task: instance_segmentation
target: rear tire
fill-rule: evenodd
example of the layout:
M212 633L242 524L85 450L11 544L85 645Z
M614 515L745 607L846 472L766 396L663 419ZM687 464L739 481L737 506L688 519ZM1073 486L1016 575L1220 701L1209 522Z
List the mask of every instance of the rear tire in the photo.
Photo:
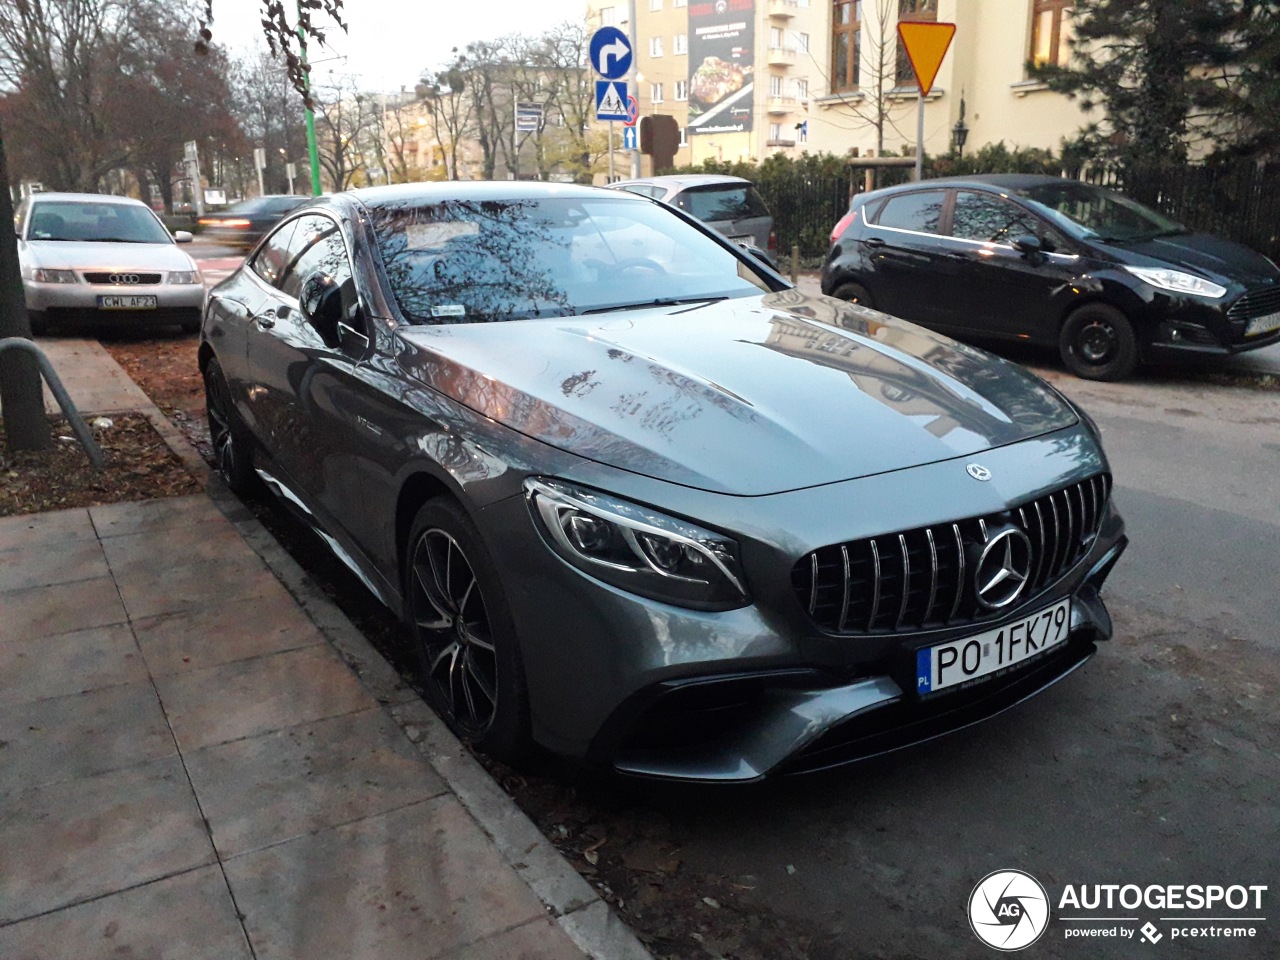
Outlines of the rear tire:
M217 359L211 358L205 367L204 378L206 401L206 413L214 457L215 468L229 488L239 495L250 495L257 487L257 478L252 461L252 446L236 416L228 383Z
M874 309L874 302L869 292L863 285L852 282L847 282L835 288L832 294L834 298L843 300L869 308Z
M499 575L472 520L454 499L438 496L421 506L410 529L402 572L407 624L419 663L419 674L430 704L458 737L489 756L514 766L527 764L534 756L527 689L514 624Z
M1059 341L1060 354L1065 366L1079 378L1103 381L1121 380L1130 376L1136 367L1138 358L1136 338L1130 323L1121 311L1107 304L1089 303L1075 310L1062 325Z

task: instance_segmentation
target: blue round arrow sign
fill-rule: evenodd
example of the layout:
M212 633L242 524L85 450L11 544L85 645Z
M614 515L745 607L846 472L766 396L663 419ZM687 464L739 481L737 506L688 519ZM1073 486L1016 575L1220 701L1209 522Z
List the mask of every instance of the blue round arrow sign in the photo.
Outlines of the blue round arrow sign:
M615 27L606 26L597 30L590 40L589 53L592 65L596 72L606 79L614 80L623 78L630 68L632 61L632 50L630 42L625 33Z

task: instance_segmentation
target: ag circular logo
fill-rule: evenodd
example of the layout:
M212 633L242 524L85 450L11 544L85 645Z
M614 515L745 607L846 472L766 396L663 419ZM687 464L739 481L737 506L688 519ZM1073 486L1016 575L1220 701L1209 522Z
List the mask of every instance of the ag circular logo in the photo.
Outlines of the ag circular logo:
M968 916L975 935L987 945L1001 951L1016 951L1026 948L1038 940L1048 926L1049 901L1045 890L1035 878L1019 870L1000 870L987 875L975 887L968 902Z

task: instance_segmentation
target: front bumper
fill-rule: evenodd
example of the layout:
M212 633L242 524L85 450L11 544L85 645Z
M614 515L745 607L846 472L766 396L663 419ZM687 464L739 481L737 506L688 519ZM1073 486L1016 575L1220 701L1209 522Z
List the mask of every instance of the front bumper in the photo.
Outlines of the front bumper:
M523 497L507 498L480 511L477 519L508 591L529 691L536 740L556 752L640 775L688 780L745 781L773 773L830 766L928 739L1007 709L1077 668L1112 631L1097 591L1125 546L1123 522L1110 504L1088 552L1045 591L1009 612L1010 620L1069 595L1074 599L1068 641L1038 658L960 692L937 694L922 702L905 692L900 662L916 649L999 626L1004 620L892 635L836 636L819 629L796 601L790 574L797 559L826 544L998 512L1106 469L1096 445L1082 426L982 454L995 479L982 484L965 477L965 459L766 497L729 497L681 488L592 466L580 477L566 477L733 534L739 540L753 602L724 612L699 612L648 600L589 578L551 552L542 540Z
M67 323L81 325L135 325L157 326L198 322L202 314L206 295L204 284L171 284L167 283L132 285L93 284L85 282L54 284L24 280L24 293L28 311L50 323ZM100 308L98 298L104 296L155 296L157 308L121 310Z

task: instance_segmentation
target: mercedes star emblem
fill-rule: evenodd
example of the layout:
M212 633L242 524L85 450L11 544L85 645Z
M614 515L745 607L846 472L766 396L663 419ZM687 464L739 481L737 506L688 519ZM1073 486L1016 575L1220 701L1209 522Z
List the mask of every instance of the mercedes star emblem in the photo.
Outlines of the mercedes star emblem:
M971 463L966 466L966 470L969 475L976 480L981 481L989 481L992 477L992 473L988 468L976 463Z
M1000 609L1013 603L1022 593L1030 577L1032 564L1032 548L1030 538L1018 528L1010 527L999 532L986 544L975 570L975 587L978 601L988 609Z

